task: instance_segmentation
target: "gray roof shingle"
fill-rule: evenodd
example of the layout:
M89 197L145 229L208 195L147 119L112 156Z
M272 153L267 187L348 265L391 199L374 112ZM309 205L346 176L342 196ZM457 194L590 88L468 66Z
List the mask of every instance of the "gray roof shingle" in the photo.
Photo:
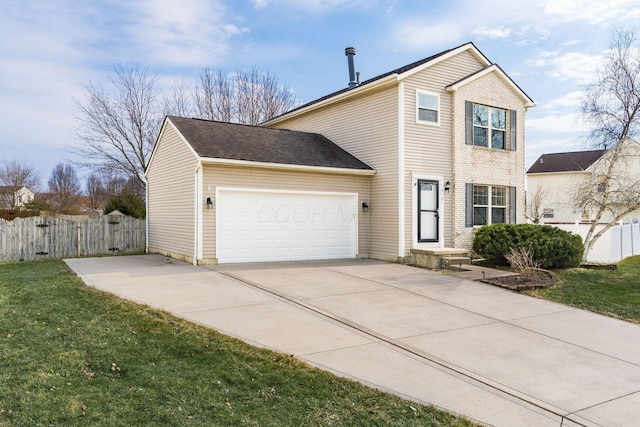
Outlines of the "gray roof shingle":
M173 116L167 116L200 157L205 158L226 159L292 165L369 170L373 169L337 145L321 134L270 128Z
M591 151L585 151L558 153L542 154L532 165L527 172L528 174L537 173L565 172L576 171L584 171L602 156L608 150L593 150Z

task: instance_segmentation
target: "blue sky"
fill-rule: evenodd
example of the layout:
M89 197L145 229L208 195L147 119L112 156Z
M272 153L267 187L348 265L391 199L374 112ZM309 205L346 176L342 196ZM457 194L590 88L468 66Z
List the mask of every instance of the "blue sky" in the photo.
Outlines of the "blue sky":
M192 84L206 65L228 71L252 67L268 72L291 88L299 102L307 102L347 86L348 77L344 47L356 46L356 67L364 80L471 40L493 62L498 63L537 104L526 116L526 168L542 153L584 149L585 126L579 122L576 112L584 85L594 78L593 70L605 53L613 30L640 22L640 0L485 0L481 1L321 0L91 0L0 0L0 159L21 160L38 168L44 186L54 166L72 156L64 147L79 142L74 135L77 112L73 99L83 100L85 83L104 84L114 64L141 64L157 75L159 83L168 87L177 79Z

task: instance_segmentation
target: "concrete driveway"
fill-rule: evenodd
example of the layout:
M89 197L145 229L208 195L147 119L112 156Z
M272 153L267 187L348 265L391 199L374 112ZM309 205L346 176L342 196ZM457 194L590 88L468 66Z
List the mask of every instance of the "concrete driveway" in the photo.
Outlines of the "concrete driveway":
M139 303L156 307L259 346L291 354L312 365L419 402L432 404L489 425L508 426L636 426L640 417L640 326L541 300L488 285L407 266L370 260L228 265L197 267L158 255L65 260L87 284Z

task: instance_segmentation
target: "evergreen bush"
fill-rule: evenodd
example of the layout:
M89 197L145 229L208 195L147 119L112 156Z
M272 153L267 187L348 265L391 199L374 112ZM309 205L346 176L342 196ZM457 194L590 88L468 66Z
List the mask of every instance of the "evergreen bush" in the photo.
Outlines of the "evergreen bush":
M481 227L476 233L473 243L473 249L475 253L483 257L488 258L501 265L509 265L505 256L513 249L526 248L533 252L534 261L542 268L548 269L553 268L566 268L578 266L582 259L584 248L581 238L576 234L548 225L526 224L495 224Z

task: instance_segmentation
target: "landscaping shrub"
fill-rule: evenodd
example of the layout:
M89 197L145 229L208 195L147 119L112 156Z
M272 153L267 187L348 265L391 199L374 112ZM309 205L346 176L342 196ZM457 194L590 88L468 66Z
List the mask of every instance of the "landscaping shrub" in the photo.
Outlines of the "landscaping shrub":
M500 265L508 265L505 255L510 253L511 249L526 248L533 252L533 260L542 268L565 268L578 266L581 261L584 249L580 236L560 229L556 227L546 225L524 224L495 224L481 227L476 233L473 244L473 250L479 255L491 259Z

